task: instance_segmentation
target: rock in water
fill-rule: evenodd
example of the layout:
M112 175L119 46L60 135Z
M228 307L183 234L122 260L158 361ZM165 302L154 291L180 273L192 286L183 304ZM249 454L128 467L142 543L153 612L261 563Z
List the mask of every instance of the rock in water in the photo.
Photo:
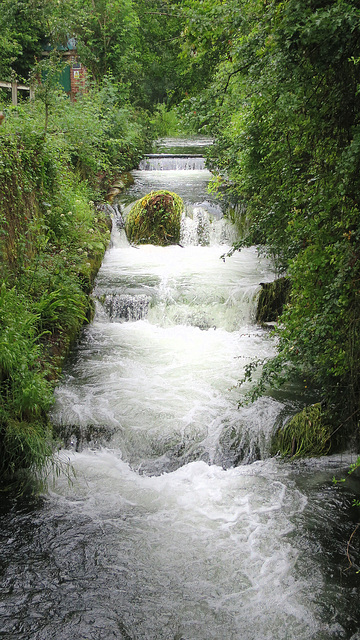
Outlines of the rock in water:
M182 213L184 209L184 205L182 199L177 194L164 190L151 192L135 203L128 215L125 225L125 230L129 241L135 244L152 244L164 246L174 244L178 244L180 240L180 225Z

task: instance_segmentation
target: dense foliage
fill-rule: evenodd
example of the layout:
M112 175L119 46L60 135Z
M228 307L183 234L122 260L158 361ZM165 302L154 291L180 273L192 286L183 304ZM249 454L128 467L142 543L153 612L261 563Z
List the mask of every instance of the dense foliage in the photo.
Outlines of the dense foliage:
M264 366L262 377L253 394L262 393L266 387L282 384L293 378L306 379L305 385L313 384L337 423L356 429L359 418L360 378L360 263L359 259L360 117L360 8L357 0L310 0L262 1L196 2L187 0L189 42L198 52L192 64L202 66L205 58L215 62L211 80L198 97L192 96L187 102L187 112L193 114L199 126L215 135L216 142L211 151L210 165L217 175L215 186L221 193L224 188L247 207L248 232L242 244L256 243L266 245L268 253L273 256L278 271L289 275L292 285L290 302L282 316L279 331L278 355ZM209 28L214 15L218 16L214 31Z
M59 374L64 356L82 325L91 317L92 309L89 297L93 281L109 241L111 222L102 210L95 206L94 201L104 201L111 177L135 166L149 141L148 122L128 105L116 101L116 90L107 79L103 88L91 90L74 104L56 89L44 85L38 93L35 102L27 103L15 109L6 104L6 119L0 130L0 282L0 476L7 479L22 470L45 470L54 448L47 412L52 404L53 386Z
M0 80L9 81L14 77L27 82L35 64L42 60L44 48L65 51L69 42L74 44L82 62L86 67L91 80L101 86L104 76L111 76L123 100L130 98L133 104L153 111L157 104L174 102L178 97L179 77L188 65L178 55L182 24L178 7L181 3L162 0L23 0L15 3L11 0L1 0L0 23Z

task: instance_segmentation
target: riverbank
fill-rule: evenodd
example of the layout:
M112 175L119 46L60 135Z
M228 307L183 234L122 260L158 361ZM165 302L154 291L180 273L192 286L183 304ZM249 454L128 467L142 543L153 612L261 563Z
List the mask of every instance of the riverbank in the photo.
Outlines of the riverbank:
M97 100L87 94L83 104L61 100L44 133L42 104L28 104L14 110L9 108L0 131L0 251L3 258L0 265L0 479L6 485L16 479L45 473L56 447L48 417L53 398L54 386L60 375L64 359L82 327L92 316L92 305L89 295L110 239L111 221L106 207L96 206L106 200L107 191L115 176L135 166L149 143L149 132L140 119L136 122L135 113L128 110L127 131L124 119L121 139L119 126L109 129L110 109L103 110L98 93Z
M352 536L358 515L351 505L358 492L358 480L352 475L347 483L334 483L331 478L344 476L354 457L336 456L290 461L268 456L275 421L281 422L300 398L296 389L281 398L265 396L253 404L238 408L244 391L235 384L252 358L270 356L275 346L268 330L254 320L259 283L274 280L273 265L252 246L234 254L230 260L220 260L233 241L233 228L227 219L213 217L214 203L204 199L210 174L206 171L164 170L133 170L135 182L123 197L128 203L169 182L188 206L179 246L130 245L119 227L113 229L111 248L106 252L93 293L97 305L94 320L86 327L64 369L51 416L66 446L58 457L74 471L71 477L60 471L44 494L32 500L3 501L0 508L3 607L2 630L23 640L38 637L72 640L79 637L100 640L126 639L251 640L255 637L274 640L355 640L359 626L358 602L354 596L358 583L357 536Z

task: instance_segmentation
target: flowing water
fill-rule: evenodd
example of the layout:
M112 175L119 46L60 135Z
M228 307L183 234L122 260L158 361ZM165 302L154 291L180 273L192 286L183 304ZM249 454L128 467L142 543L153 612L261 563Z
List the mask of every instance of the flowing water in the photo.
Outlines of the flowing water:
M221 260L237 235L205 190L211 174L202 165L188 163L188 152L197 157L207 140L175 141L159 149L177 156L176 160L163 157L159 168L146 159L145 168L134 171L135 184L123 197L123 216L129 204L152 189L167 188L182 196L186 204L179 247L130 246L115 219L112 242L97 278L94 294L96 313L93 323L86 328L65 370L64 379L57 389L53 419L67 446L59 456L72 464L73 478L62 472L49 487L49 493L29 504L20 500L1 505L1 566L0 638L30 640L323 640L333 639L359 640L358 577L353 566L349 569L346 548L358 514L351 504L358 489L356 478L346 485L334 485L332 477L345 475L351 456L289 463L269 456L271 433L303 400L294 391L286 396L265 396L251 406L237 407L245 391L236 384L252 357L268 357L275 349L269 332L255 324L254 315L260 284L275 278L270 265L253 247ZM357 541L349 549L352 561Z

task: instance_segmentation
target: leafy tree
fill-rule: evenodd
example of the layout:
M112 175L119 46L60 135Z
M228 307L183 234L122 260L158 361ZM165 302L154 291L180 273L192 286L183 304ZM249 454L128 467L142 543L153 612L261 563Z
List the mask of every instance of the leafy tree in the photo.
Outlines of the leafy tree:
M175 103L179 96L179 86L182 82L181 74L183 69L183 62L179 59L182 25L182 19L180 9L181 2L169 2L169 0L134 0L134 4L138 17L137 43L138 57L137 76L131 78L132 86L131 95L138 104L151 109L157 104L164 103L168 104Z
M124 100L130 98L133 104L150 109L159 102L168 102L178 86L178 77L183 64L178 58L179 39L181 30L180 13L176 3L171 3L167 0L64 0L60 3L48 0L54 3L52 12L48 22L47 37L53 46L65 46L71 36L74 40L81 60L87 68L92 79L99 85L107 74L120 86Z
M29 71L35 63L41 52L42 46L46 31L47 17L48 13L51 9L52 0L22 0L15 2L11 0L1 0L0 7L0 48L1 52L0 63L0 80L11 80L13 75L24 81L28 79Z
M189 29L188 44L196 48L200 59L208 54L214 65L205 88L199 98L193 95L185 106L189 113L196 111L197 126L209 128L216 139L209 158L210 165L217 174L216 184L246 204L250 230L243 243L262 243L274 258L279 271L287 271L292 281L292 296L280 325L278 355L264 367L260 384L255 392L262 392L265 384L276 385L296 376L312 380L340 423L356 425L359 417L360 365L359 265L358 244L359 239L360 97L360 8L356 0L287 0L283 2L244 1L240 4L220 1L209 3L187 2ZM214 37L210 33L211 17L215 12L224 17L216 22Z
M96 82L100 82L107 73L111 72L117 80L126 81L127 68L133 65L136 60L136 52L134 48L134 41L138 23L138 19L131 0L77 0L73 7L73 13L71 14L72 30L76 38L78 52L85 65L90 71Z

